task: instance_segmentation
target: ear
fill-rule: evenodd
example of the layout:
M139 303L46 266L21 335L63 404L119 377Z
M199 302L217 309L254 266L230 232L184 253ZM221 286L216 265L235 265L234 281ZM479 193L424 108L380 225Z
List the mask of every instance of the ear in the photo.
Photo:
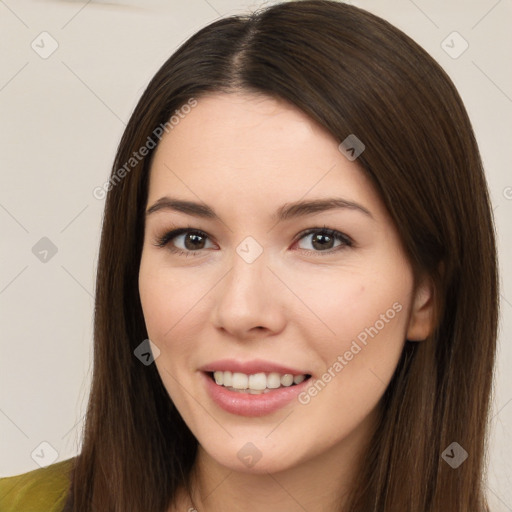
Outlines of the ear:
M410 314L406 338L409 341L423 341L431 334L434 328L434 287L432 279L428 276L424 276L420 281L416 288Z

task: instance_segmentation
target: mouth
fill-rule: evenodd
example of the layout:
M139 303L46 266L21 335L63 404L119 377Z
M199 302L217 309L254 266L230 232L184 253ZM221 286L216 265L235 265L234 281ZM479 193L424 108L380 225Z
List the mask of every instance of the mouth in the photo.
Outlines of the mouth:
M308 373L305 366L298 365L294 367L275 361L263 359L242 360L225 358L208 363L198 369L206 394L213 403L225 411L234 415L250 417L269 415L285 407L290 406L295 399L310 386L314 379L312 373Z
M281 374L276 372L249 374L225 371L204 371L200 372L208 396L217 406L232 415L250 417L259 417L271 414L291 404L310 384L312 379L310 374Z
M224 371L204 372L216 385L232 392L248 394L254 395L267 394L283 388L290 388L298 385L306 381L311 378L311 374L298 374L271 372L266 373L262 372L251 374L247 374L239 372Z

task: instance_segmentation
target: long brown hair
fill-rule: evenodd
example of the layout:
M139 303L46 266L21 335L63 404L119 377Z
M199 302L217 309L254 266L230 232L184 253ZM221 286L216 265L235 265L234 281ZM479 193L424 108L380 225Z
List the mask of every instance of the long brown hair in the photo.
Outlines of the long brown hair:
M481 160L468 115L452 81L436 62L410 38L384 20L360 8L333 1L315 0L278 4L250 15L226 17L210 24L188 39L163 65L150 82L132 114L117 151L106 201L97 273L94 336L94 368L81 452L76 458L66 510L76 512L94 510L124 512L165 511L181 486L187 487L198 444L167 394L154 364L145 367L134 355L134 350L147 336L138 291L138 273L142 247L149 172L154 149L128 169L126 163L183 104L212 92L254 92L286 100L324 126L340 142L353 133L366 145L357 162L372 180L392 216L415 272L427 272L434 281L438 316L436 330L425 342L406 343L399 364L382 400L380 424L362 459L347 512L445 512L488 511L485 496L486 444L498 321L498 288L494 224ZM455 469L442 454L454 441L468 453L467 459Z

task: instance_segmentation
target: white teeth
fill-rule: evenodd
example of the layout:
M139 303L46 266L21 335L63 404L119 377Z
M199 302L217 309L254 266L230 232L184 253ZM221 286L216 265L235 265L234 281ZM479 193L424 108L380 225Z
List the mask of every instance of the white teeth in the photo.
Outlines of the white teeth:
M299 384L306 379L306 375L280 374L276 372L272 372L268 374L262 372L249 375L238 372L222 371L214 371L213 375L215 382L219 385L224 386L233 391L243 391L247 390L250 394L258 394L265 393L272 389L276 389L283 386L288 387L294 384Z
M247 389L248 387L249 378L246 374L235 372L232 377L232 386L236 389Z
M296 375L293 379L294 384L298 384L305 380L305 375Z
M280 387L281 383L281 378L279 373L272 372L274 373L270 373L267 377L267 387L271 389L276 389Z
M293 375L289 374L286 374L282 376L280 380L282 385L287 387L292 385L293 383Z
M223 374L223 383L221 383L225 386L232 386L232 373L229 371L224 371Z
M267 384L266 379L267 381L265 373L258 373L256 374L250 375L249 378L248 387L252 390L263 390L265 389Z

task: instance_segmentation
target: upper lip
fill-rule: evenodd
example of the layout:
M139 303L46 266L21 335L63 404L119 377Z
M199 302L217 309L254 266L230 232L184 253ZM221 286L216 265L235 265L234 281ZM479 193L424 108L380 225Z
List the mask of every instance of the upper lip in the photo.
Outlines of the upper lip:
M308 375L308 372L286 366L276 363L259 359L248 361L239 361L232 359L221 359L202 366L199 370L206 372L223 371L227 371L243 373L249 375L260 373L269 373L274 372L282 374L303 375Z

